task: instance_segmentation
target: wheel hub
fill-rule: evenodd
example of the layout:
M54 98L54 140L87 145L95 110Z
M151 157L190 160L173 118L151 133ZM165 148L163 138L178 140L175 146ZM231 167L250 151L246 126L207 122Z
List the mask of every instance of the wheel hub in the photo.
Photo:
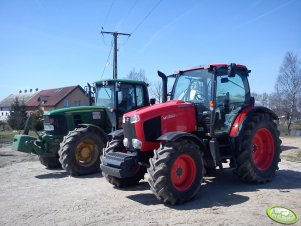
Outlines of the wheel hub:
M179 166L176 170L176 175L177 177L181 177L183 173L183 169L180 167Z
M90 156L91 154L91 149L87 147L84 147L81 151L80 153L81 157L86 158Z
M252 151L254 154L257 150L257 146L253 144L252 147Z
M90 140L84 140L78 144L76 148L76 160L82 165L90 165L95 159L95 155L97 147L95 143L94 145L94 142Z

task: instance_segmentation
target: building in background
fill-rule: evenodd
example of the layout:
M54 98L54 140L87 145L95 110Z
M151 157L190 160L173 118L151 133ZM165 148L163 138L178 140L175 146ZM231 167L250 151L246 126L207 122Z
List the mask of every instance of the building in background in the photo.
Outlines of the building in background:
M12 94L10 95L0 102L0 120L6 121L10 113L11 107L17 97L20 103L24 102L27 111L29 112L41 109L45 112L50 111L56 109L69 107L89 105L89 98L83 88L79 85L75 86L71 86L59 88L49 89L43 90L33 93L26 93Z
M56 109L69 107L90 105L89 104L89 99L84 90L81 86L77 85L78 86L72 86L52 89L42 90L30 98L25 104L27 108L28 111L32 111L36 110L40 108L41 109L45 112L50 111Z
M2 121L6 121L8 116L9 116L11 108L11 106L15 101L15 100L17 97L21 105L23 102L24 104L32 97L36 94L35 92L21 93L21 90L19 94L11 94L0 102L0 120Z

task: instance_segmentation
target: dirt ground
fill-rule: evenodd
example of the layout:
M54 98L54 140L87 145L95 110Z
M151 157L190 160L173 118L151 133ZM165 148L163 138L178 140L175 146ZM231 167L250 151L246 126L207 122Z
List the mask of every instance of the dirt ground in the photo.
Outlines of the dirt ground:
M301 151L301 138L282 138L282 159L276 176L272 182L262 185L250 185L244 184L229 170L225 169L205 178L205 183L201 185L201 190L195 199L182 205L173 206L165 205L158 201L149 189L147 181L142 181L139 186L122 190L115 189L99 174L76 178L70 177L62 170L47 170L39 162L36 156L11 151L10 147L0 148L0 225L257 225L280 225L267 217L266 212L267 208L276 205L285 206L291 208L301 217L301 160L296 157ZM300 219L295 225L301 225Z

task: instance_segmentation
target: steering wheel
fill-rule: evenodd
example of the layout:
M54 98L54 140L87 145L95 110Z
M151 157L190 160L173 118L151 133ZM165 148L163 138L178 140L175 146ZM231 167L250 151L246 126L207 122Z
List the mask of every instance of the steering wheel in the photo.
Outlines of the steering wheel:
M206 98L205 95L200 92L196 91L198 92L195 93L194 100L202 101L200 102L205 102Z

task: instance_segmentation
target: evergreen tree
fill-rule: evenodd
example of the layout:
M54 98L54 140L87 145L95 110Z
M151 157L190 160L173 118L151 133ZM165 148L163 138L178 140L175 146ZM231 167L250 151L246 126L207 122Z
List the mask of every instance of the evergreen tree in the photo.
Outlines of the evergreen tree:
M43 121L43 117L44 113L42 109L40 107L39 109L33 112L32 115L31 128L32 130L41 131L44 129Z
M21 130L24 128L27 117L26 111L26 107L23 101L21 104L18 99L17 97L14 102L11 106L10 114L8 117L8 123L12 129L17 130Z

